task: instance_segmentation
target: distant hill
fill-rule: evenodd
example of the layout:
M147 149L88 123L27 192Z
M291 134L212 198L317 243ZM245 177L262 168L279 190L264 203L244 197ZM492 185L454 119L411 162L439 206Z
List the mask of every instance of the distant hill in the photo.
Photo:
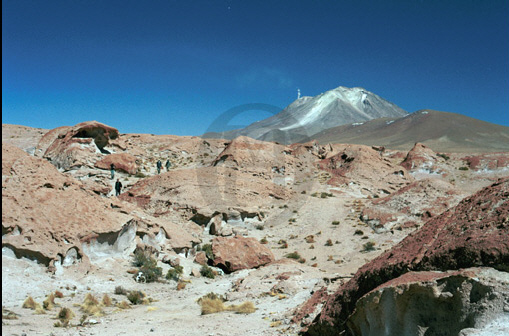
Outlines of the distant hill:
M437 152L509 152L509 127L494 124L468 117L460 114L430 110L421 110L400 118L381 118L361 123L356 123L330 128L301 140L303 142L315 139L320 143L345 143L384 146L391 149L410 150L417 141L423 143Z
M342 86L313 97L305 97L299 98L279 113L269 118L254 123L242 129L218 133L206 133L201 137L231 139L241 135L260 140L273 141L288 144L300 141L311 135L329 128L350 123L361 122L384 117L399 117L407 115L407 112L390 102L371 92L359 87L351 88Z

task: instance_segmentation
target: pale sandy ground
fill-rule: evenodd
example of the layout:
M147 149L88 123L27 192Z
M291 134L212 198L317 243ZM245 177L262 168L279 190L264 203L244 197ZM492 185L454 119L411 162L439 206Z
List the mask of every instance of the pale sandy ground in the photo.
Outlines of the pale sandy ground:
M21 316L16 320L4 320L2 335L213 335L295 335L300 326L289 323L293 309L309 298L312 292L325 284L324 279L339 279L330 287L331 291L350 277L359 267L402 239L405 233L401 232L397 237L391 234L376 234L356 219L361 205L353 205L359 195L356 190L338 193L324 185L313 186L317 191L335 192L335 197L326 198L312 197L308 194L289 202L287 207L274 210L274 214L267 219L264 230L249 229L249 235L258 239L266 238L277 259L281 259L289 252L298 251L307 262L269 266L254 270L245 270L213 279L186 277L191 281L184 290L176 291L176 282L143 284L135 282L131 274L125 272L131 267L128 260L106 258L85 275L74 273L72 268L58 271L54 276L46 272L44 268L31 261L15 259L7 250L3 250L2 265L2 306ZM105 308L106 315L99 317L89 317L87 321L96 320L97 324L64 328L54 327L58 307L44 315L35 315L33 310L20 308L28 294L41 304L47 295L59 289L65 298L55 300L62 307L71 308L77 316L70 322L78 325L82 314L76 305L82 303L87 293L91 293L100 300L105 293L117 301L126 300L125 296L113 294L116 286L122 286L128 290L141 290L156 301L149 305L137 305L128 310ZM246 315L226 312L202 316L197 300L209 292L226 295L232 300L227 304L239 304L248 300L253 302L257 309L255 313ZM266 294L279 282L274 277L284 272L298 272L291 282L280 285L283 296L271 296ZM363 243L376 240L378 249L367 253L361 252ZM200 268L190 260L180 257L187 275L193 267ZM237 291L232 289L235 281L244 278L243 286ZM286 239L289 248L280 249L279 239ZM310 234L315 236L315 243L308 243L303 239ZM360 228L365 234L360 236L353 233ZM165 274L169 266L159 263ZM333 242L333 246L325 246L328 239ZM333 225L332 221L339 221L340 225ZM295 222L290 222L289 218L295 218ZM211 238L204 235L204 241Z

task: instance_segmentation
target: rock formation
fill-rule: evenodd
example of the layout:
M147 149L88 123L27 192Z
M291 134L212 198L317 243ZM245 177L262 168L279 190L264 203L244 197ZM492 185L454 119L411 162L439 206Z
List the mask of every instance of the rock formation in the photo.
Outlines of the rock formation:
M43 157L51 161L55 166L64 170L68 170L77 165L83 164L82 156L85 151L82 149L87 148L89 153L101 153L109 142L110 139L114 139L118 137L118 131L114 128L95 121L79 123L72 127L59 128L51 131L41 139L41 144L37 147L43 149L49 143L43 155Z
M412 149L408 153L401 165L409 171L420 170L428 172L434 172L434 165L437 160L437 156L435 152L426 146L420 143L416 143Z
M354 311L359 299L379 286L408 272L437 271L446 271L472 267L488 267L507 272L509 263L509 202L509 179L505 178L473 195L462 200L457 206L430 220L419 230L407 237L400 243L371 262L361 267L352 279L340 288L326 303L322 311L305 333L307 335L335 335L345 330L351 315ZM368 310L364 314L371 314ZM452 320L457 316L450 316Z
M136 209L129 204L103 198L84 187L82 183L61 173L46 160L34 157L13 146L2 144L2 246L13 250L17 256L32 259L53 269L57 266L83 262L85 267L95 258L101 255L113 255L126 256L134 250L138 237L145 243L179 251L185 248L190 248L198 242L191 235L174 224L163 219L157 220L150 216L143 215L144 219L136 214Z
M446 181L434 178L426 178L426 179L415 181L388 196L371 200L366 203L361 215L361 219L377 232L389 231L394 229L411 228L418 227L431 218L440 214L446 210L456 205L465 195L454 186Z
M214 256L213 265L222 268L227 274L238 270L256 268L269 263L275 260L273 253L265 246L261 244L254 238L247 238L239 236L236 236L231 238L223 237L217 237L212 240L212 251Z
M406 170L384 159L379 151L377 151L370 147L361 145L346 145L341 148L336 149L325 158L319 162L320 167L330 173L332 177L328 183L335 186L340 186L356 184L363 193L372 196L384 196L392 193L414 180Z

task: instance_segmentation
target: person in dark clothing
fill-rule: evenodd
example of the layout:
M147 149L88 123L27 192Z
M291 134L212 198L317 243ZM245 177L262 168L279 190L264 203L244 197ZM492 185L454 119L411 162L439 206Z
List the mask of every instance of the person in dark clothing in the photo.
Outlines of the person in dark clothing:
M110 165L111 179L113 180L114 178L115 170L115 166L112 162Z
M122 185L119 179L118 178L115 184L115 186L116 196L120 195L122 187Z
M157 173L160 174L160 171L162 167L162 163L161 160L158 160L157 163Z
M170 160L168 159L165 164L167 172L168 170L169 172L169 170L171 166Z

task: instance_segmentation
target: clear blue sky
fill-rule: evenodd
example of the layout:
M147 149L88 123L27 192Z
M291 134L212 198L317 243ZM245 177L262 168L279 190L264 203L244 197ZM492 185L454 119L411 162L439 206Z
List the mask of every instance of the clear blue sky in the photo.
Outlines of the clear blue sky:
M81 0L2 0L2 122L45 128L53 128L89 120L96 120L117 128L122 133L143 133L189 135L201 135L226 111L243 104L262 103L284 108L296 99L298 87L304 95L313 96L339 86L362 86L410 112L426 108L458 113L509 127L509 1L440 0L240 1L149 0L145 1ZM242 125L271 116L267 112L255 110L240 114L228 124Z

